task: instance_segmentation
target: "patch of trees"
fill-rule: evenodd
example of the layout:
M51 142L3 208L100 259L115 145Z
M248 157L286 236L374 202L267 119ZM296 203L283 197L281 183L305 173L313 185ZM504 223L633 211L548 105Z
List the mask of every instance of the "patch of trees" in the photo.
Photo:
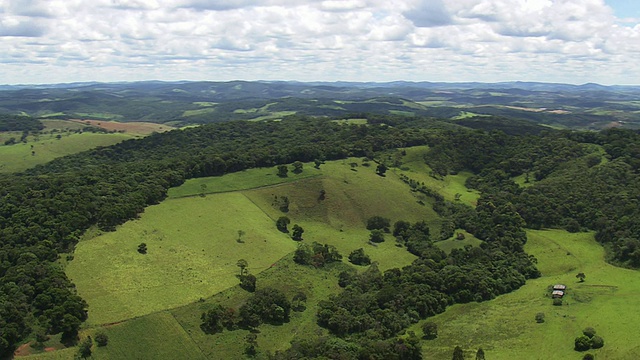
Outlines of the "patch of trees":
M305 243L301 243L295 251L293 261L301 265L311 265L317 268L322 267L326 264L334 262L338 262L342 260L342 256L333 245L321 244L317 242L313 242L310 246Z
M535 266L535 260L522 251L527 238L522 228L523 222L510 203L502 197L480 198L475 220L477 233L484 241L480 247L467 246L463 249L454 250L448 256L434 246L428 235L428 228L424 223L408 224L404 222L397 222L393 229L400 241L415 242L416 252L420 258L407 267L380 272L375 264L361 274L347 272L340 275L340 285L345 288L343 292L319 303L318 323L337 336L347 339L372 338L391 339L411 324L441 312L450 304L489 300L500 294L510 292L522 286L527 278L534 278L540 275Z
M363 339L357 342L346 339L331 337L310 337L308 336L296 338L292 343L290 348L284 351L278 351L271 357L275 360L306 359L325 359L327 358L349 360L372 359L399 360L418 360L422 359L422 352L420 344L420 340L415 334L411 333L408 337L387 339Z
M248 299L238 310L231 308L225 308L219 303L201 314L201 329L206 333L211 334L220 332L225 329L232 330L239 328L255 328L263 323L276 324L281 324L288 321L292 307L291 303L283 292L277 289L271 288L257 289L253 296Z
M39 131L44 129L44 125L40 121L29 116L6 114L0 113L0 131L26 131L27 133L33 131Z
M47 334L65 333L65 339L72 339L86 316L87 305L75 292L73 285L55 263L60 253L71 251L84 231L94 225L105 231L113 230L116 226L136 217L149 205L163 201L168 188L179 185L189 178L218 175L259 166L273 166L301 161L305 162L321 159L331 160L354 156L363 157L388 148L424 144L426 135L418 129L403 129L336 124L328 120L317 120L293 117L279 122L232 122L157 134L57 159L19 174L0 174L0 296L0 357L10 355L18 343L27 337L34 328L43 328ZM318 265L334 258L329 254L328 259L313 262Z
M369 256L365 254L364 250L362 247L351 252L348 257L349 261L355 265L359 265L364 266L371 264L371 260Z

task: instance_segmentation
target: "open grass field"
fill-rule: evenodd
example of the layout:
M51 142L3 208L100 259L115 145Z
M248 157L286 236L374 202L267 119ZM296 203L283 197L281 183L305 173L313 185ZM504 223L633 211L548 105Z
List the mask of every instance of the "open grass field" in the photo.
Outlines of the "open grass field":
M375 174L375 166L365 167L360 165L353 170L350 164L354 162L360 163L359 159L352 159L342 161L328 162L320 167L324 176L317 178L295 182L279 186L252 190L245 193L252 201L274 220L285 214L278 209L276 198L288 197L290 203L288 215L292 224L298 224L306 230L303 237L306 241L314 241L334 245L345 256L354 250L363 247L373 260L379 262L381 270L408 265L415 257L403 249L395 246L395 241L390 234L384 243L374 246L368 244L369 232L366 228L366 222L369 217L379 215L390 219L392 224L400 219L412 222L425 220L436 234L439 230L440 219L429 204L420 205L407 186L395 174L388 172L388 176L382 177ZM325 190L325 200L319 200L320 191Z
M322 269L298 265L293 262L292 257L288 256L275 264L272 268L258 275L257 283L258 287L271 287L279 289L290 297L299 292L305 293L308 297L306 310L301 312L291 312L291 318L289 322L279 326L265 324L261 325L257 340L261 351L272 351L285 349L290 346L290 342L296 335L307 334L315 334L319 331L324 334L326 330L317 328L315 315L317 310L317 302L341 291L337 283L338 273L349 266L345 264L334 264ZM196 303L170 311L206 356L210 359L237 359L242 358L247 330L225 331L221 333L210 335L204 333L200 328L200 314L208 309L213 303L236 308L242 304L247 295L246 291L238 287L234 287L213 297L202 303Z
M0 146L0 172L17 172L22 171L40 164L46 163L56 158L75 153L87 150L100 146L109 146L131 138L131 135L118 133L110 134L88 133L77 134L73 133L63 134L59 140L55 138L56 134L40 135L38 142L31 139L26 143L20 143L12 145L6 145Z
M436 242L435 245L448 254L454 249L462 249L468 245L474 246L478 246L483 242L471 234L461 229L457 229L452 237L448 239ZM465 234L465 238L462 240L458 240L455 234L460 233Z
M111 131L124 132L134 136L144 136L149 135L155 132L163 132L175 129L169 125L147 122L122 122L103 120L87 120L89 119L77 120L75 119L71 121L98 127Z
M430 176L431 170L428 165L424 163L424 156L428 151L428 146L418 146L404 149L407 153L403 158L402 168L408 170L402 170L394 168L390 170L398 174L405 174L410 178L420 182L424 182L426 186L437 191L450 201L454 201L456 194L460 194L460 201L474 207L480 195L478 191L466 188L464 184L467 178L472 175L470 172L462 171L455 175L449 175L440 180Z
M158 205L147 208L140 218L120 226L116 232L106 233L93 239L80 242L77 246L74 260L67 265L66 271L77 287L79 293L89 304L89 324L94 325L115 322L187 304L213 295L238 283L236 261L242 258L248 260L250 271L255 274L267 268L276 261L296 249L296 244L285 235L277 231L274 222L241 193L227 193L198 197L168 200ZM137 253L137 247L142 241L148 245L148 253L144 255ZM245 231L241 243L237 242L239 230Z
M538 265L543 275L540 279L530 280L521 289L488 302L457 305L451 307L444 313L430 319L439 325L439 335L437 339L424 342L423 352L426 359L450 359L454 347L458 345L465 349L466 358L472 358L479 347L484 348L487 359L581 359L583 354L573 350L575 339L585 327L593 327L605 341L604 348L589 351L598 359L640 359L640 346L637 341L637 323L635 315L640 304L640 278L638 271L617 268L604 262L604 250L593 238L591 233L572 234L558 230L528 231L529 240L525 249L538 258ZM563 306L553 306L547 288L556 283L566 284L568 288ZM540 312L545 313L545 323L538 324L533 317ZM587 275L585 283L579 283L574 275L582 271ZM418 324L411 329L420 333Z
M128 222L115 231L82 241L78 244L74 260L67 265L67 272L89 304L90 316L86 333L96 332L94 326L103 327L110 338L110 346L102 349L94 348L94 357L100 359L132 359L166 357L170 354L187 359L237 359L243 357L245 330L206 335L200 329L200 314L215 303L238 308L249 295L238 286L236 261L241 258L248 260L250 271L258 277L258 288L268 286L281 289L290 297L300 290L307 294L309 307L305 312L292 312L291 321L281 326L261 325L258 337L259 349L273 351L286 348L296 334L325 334L315 323L316 302L338 292L337 274L349 265L347 258L348 252L361 247L384 270L409 264L415 258L404 249L396 247L391 235L378 246L369 245L366 218L376 215L411 221L425 220L437 230L439 219L428 205L420 205L404 183L390 170L384 178L375 174L375 166L364 167L359 158L324 163L319 170L306 165L299 181L271 185L270 169L259 169L207 179L207 187L223 189L224 193L170 199L147 209L140 219ZM526 250L537 257L542 278L528 281L521 289L488 302L452 306L444 313L430 319L439 325L439 338L423 342L424 359L449 359L456 344L465 348L467 358L473 358L477 348L482 347L490 359L578 359L583 355L573 350L573 342L584 327L594 327L605 340L605 348L590 351L601 359L637 359L640 355L640 348L635 341L637 325L632 315L640 305L640 278L637 271L618 268L604 263L604 249L594 241L592 232L572 234L558 230L530 230ZM283 215L277 205L276 197L287 196L290 201L288 218L305 229L303 242L316 241L335 245L344 257L343 262L320 270L293 264L291 254L298 243L275 229L274 220ZM556 283L566 284L568 288L563 307L553 306L547 288ZM479 243L477 239L465 233L465 240L448 239L437 244L445 251ZM75 352L68 349L31 356L40 359L70 359ZM148 243L148 255L140 254L135 250L140 242ZM580 284L574 276L579 272L587 274L586 282ZM534 318L538 312L545 313L545 322L539 325ZM440 184L445 188L463 183L460 179ZM408 149L407 157L419 157L419 149ZM417 179L421 162L415 161L416 167L409 167ZM184 184L186 195L189 188L200 190L198 184ZM237 243L238 230L244 230L243 243ZM249 179L241 184L239 174L248 174ZM420 323L408 329L420 334ZM325 190L325 200L319 200L320 190Z
M268 168L256 168L228 174L216 177L196 178L187 180L181 186L169 189L168 194L168 198L175 198L215 193L244 190L290 182L322 175L321 169L314 169L312 163L304 163L303 172L299 174L295 174L290 171L287 177L284 178L276 176L278 172L276 167Z
M110 338L107 347L93 347L92 359L134 360L139 359L185 359L202 360L207 359L188 334L169 312L159 312L123 323L107 326L102 330Z

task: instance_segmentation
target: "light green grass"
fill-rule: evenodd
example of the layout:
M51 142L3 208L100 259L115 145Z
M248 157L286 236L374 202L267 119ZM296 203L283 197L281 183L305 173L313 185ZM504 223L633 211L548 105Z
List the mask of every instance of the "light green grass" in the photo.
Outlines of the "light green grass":
M131 138L131 135L117 133L111 134L86 133L80 134L63 134L60 140L54 138L56 134L48 135L41 135L39 141L31 141L27 143L20 143L8 146L0 146L0 172L15 172L22 171L40 164L46 163L56 158L75 153L87 150L100 146L109 146ZM32 155L32 151L35 151L35 155Z
M88 119L92 119L111 120L119 120L123 119L123 116L118 114L108 113L75 113L75 115L81 118Z
M351 124L364 125L368 123L368 120L366 119L355 118L353 119L347 119L333 120L331 121L337 123L342 124Z
M66 129L73 130L82 129L86 127L86 125L78 122L74 121L55 119L39 119L45 127L44 131L49 131L53 129L64 130L68 130Z
M536 256L543 277L529 281L521 289L488 302L454 305L444 313L430 319L439 325L438 339L424 342L423 352L430 359L450 359L454 347L458 345L466 349L466 358L472 358L477 348L482 347L488 359L579 359L583 355L573 350L574 340L585 327L593 327L606 340L603 349L589 351L598 359L636 359L640 357L640 347L637 342L637 322L634 314L640 305L640 277L637 271L618 268L604 263L604 250L593 238L591 233L572 234L558 230L531 231L528 235L527 251ZM568 286L565 303L562 307L553 306L547 288L557 282ZM540 312L544 313L546 321L541 324L535 323L535 315ZM575 274L583 271L587 277L585 283L578 283ZM419 334L419 324L411 328Z
M452 237L448 239L436 242L435 243L436 246L447 253L449 253L454 249L461 249L468 245L474 246L475 247L480 245L483 242L471 234L461 229L457 229ZM459 240L455 237L457 233L461 233L465 235L465 237L463 240Z
M194 105L202 106L203 107L207 107L214 106L218 104L217 102L193 102Z
M94 346L91 359L111 359L115 360L138 359L206 359L198 347L191 339L189 335L169 312L159 312L145 317L106 327L103 331L110 338L107 347L100 347Z
M389 110L389 113L396 115L407 116L415 116L415 113L411 111L395 110Z
M226 193L207 196L168 200L159 205L148 207L138 220L130 221L118 228L116 232L106 233L93 239L81 242L77 245L73 261L67 265L66 272L76 285L79 293L89 304L89 324L101 324L119 321L186 304L212 295L238 283L236 260L243 258L249 262L249 270L253 273L259 273L283 256L295 250L296 244L285 235L276 230L274 222L241 193ZM148 253L144 255L137 253L137 247L142 241L148 245ZM237 243L238 229L247 233L242 237L244 243Z
M188 117L193 116L202 115L214 112L216 111L215 108L209 107L210 108L205 108L193 110L187 110L183 112L182 116L184 117Z
M239 172L227 174L222 176L191 179L188 180L181 186L169 189L168 194L168 198L175 198L205 194L234 191L242 190L290 182L321 175L321 170L315 169L312 163L305 163L301 174L295 174L290 170L287 177L283 178L277 176L278 171L276 167L268 168L260 168L250 169Z
M298 112L296 111L280 111L276 112L272 112L268 114L250 119L250 121L258 121L269 120L280 119L287 116L294 115Z
M428 146L418 146L404 149L407 153L403 158L402 168L407 170L402 170L394 168L391 170L395 173L408 175L408 177L426 185L428 187L435 190L439 193L444 196L446 200L455 201L456 194L460 194L460 201L474 207L481 194L478 191L466 188L464 184L467 178L472 177L472 173L466 171L462 171L455 175L448 175L441 180L430 176L431 170L428 165L424 162L424 156L428 151Z
M378 215L389 218L392 224L399 220L414 222L424 220L430 225L432 232L438 233L441 220L429 204L420 205L407 185L390 172L385 178L375 174L375 164L369 167L358 166L354 172L349 163L361 163L360 159L351 158L343 161L328 162L320 167L324 175L320 178L316 178L273 187L253 190L245 192L250 199L272 218L276 219L284 214L273 204L275 197L287 196L290 201L289 211L286 215L291 219L292 224L297 223L305 229L304 238L308 242L316 241L336 246L343 255L347 255L353 250L363 247L373 260L379 262L381 270L408 265L415 257L402 248L396 247L394 238L389 235L384 243L374 246L368 244L369 232L366 228L366 222L369 217ZM318 200L321 189L326 191L325 200Z
M487 117L491 115L472 113L474 112L461 111L458 115L452 118L452 120L461 120L474 117Z

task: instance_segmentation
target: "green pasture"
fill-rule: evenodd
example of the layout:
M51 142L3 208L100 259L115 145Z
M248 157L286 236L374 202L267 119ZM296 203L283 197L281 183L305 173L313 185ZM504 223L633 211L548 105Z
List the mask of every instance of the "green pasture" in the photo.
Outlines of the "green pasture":
M272 267L257 276L257 287L269 287L276 288L282 291L291 299L297 292L302 292L308 297L306 310L299 312L291 311L290 322L277 326L264 324L259 327L258 342L260 351L269 351L282 350L288 348L292 339L297 335L322 333L326 334L326 330L318 328L316 321L317 303L323 299L327 299L330 295L339 293L342 289L337 285L339 272L350 266L345 264L335 264L319 269L308 266L302 266L294 263L291 256L287 256ZM218 304L228 307L238 308L245 300L250 295L239 287L233 287L200 303L195 303L170 311L197 345L209 359L242 359L248 330L224 331L220 333L210 335L203 332L200 328L201 320L199 316L213 305Z
M362 166L360 159L351 158L341 161L328 162L321 166L323 177L276 186L246 191L245 194L259 207L274 220L285 214L278 210L278 200L285 196L290 200L289 212L285 215L291 219L291 225L298 224L305 228L304 241L310 242L314 241L334 245L345 256L354 250L363 247L373 260L379 262L381 270L408 265L415 257L402 248L396 247L394 238L389 234L385 242L376 246L368 244L369 232L366 228L367 218L378 215L389 218L392 224L399 220L414 222L426 220L435 234L439 231L441 219L432 209L430 204L420 205L418 201L407 185L390 171L384 178L375 174L375 163L368 167ZM325 190L325 200L319 200L321 190ZM359 163L358 167L352 168L350 163Z
M454 249L462 249L468 245L476 247L479 246L483 242L471 234L461 229L457 229L452 237L448 239L440 241L435 242L436 246L448 254ZM458 240L456 237L457 233L462 233L466 237L462 240Z
M452 118L452 120L462 120L468 118L479 117L479 116L483 117L487 117L491 115L472 113L474 112L461 111L458 115Z
M54 129L61 130L75 130L82 129L88 126L78 122L66 120L54 119L39 119L45 127L44 131L50 131Z
M403 163L400 169L393 168L392 171L399 174L405 174L410 178L424 184L428 187L435 190L442 195L449 201L454 201L456 194L460 194L460 201L474 207L480 195L478 191L466 188L464 184L467 178L473 174L466 171L462 171L455 175L448 175L442 179L438 179L430 176L431 170L428 165L424 162L424 156L428 151L428 146L417 146L405 149L406 155L402 158Z
M278 171L276 167L268 168L256 168L228 174L222 176L190 179L180 186L168 190L168 198L176 198L206 194L223 192L236 191L290 182L321 175L321 170L315 169L312 163L304 163L303 172L299 174L295 174L290 170L287 177L283 178L277 176Z
M285 235L277 231L274 222L241 193L225 193L206 196L167 200L159 205L148 207L139 219L127 222L114 232L103 234L93 239L80 242L76 248L73 261L67 265L66 272L77 287L79 293L89 304L89 325L115 322L187 304L213 295L238 283L236 261L242 258L249 262L249 270L253 273L258 273L296 248L296 244ZM137 246L143 242L147 244L148 253L144 255L137 252ZM239 229L244 232L239 243Z
M479 347L484 348L487 359L581 359L583 354L573 350L575 339L585 327L593 327L606 342L603 348L589 351L598 359L636 359L640 357L640 346L637 341L637 319L635 314L640 304L640 278L637 271L614 267L604 262L604 250L593 238L593 233L572 234L559 230L529 230L526 251L536 257L543 277L529 281L521 289L488 302L454 305L444 313L430 319L439 325L438 339L423 342L423 354L430 359L450 359L454 346L461 346L466 351L466 358L472 358ZM566 284L568 289L562 306L553 306L547 288L557 283ZM545 313L545 323L537 324L534 316L540 312ZM580 284L575 276L579 272L585 273L586 281ZM420 334L419 324L410 329Z
M12 145L4 145L0 146L0 172L17 172L22 171L40 164L46 163L59 157L91 149L100 146L109 146L131 138L131 135L116 133L111 134L89 133L76 134L74 133L64 133L59 140L55 137L59 134L52 134L40 135L38 141L34 141L30 139L27 143L19 143Z
M337 123L342 124L351 124L364 125L368 123L368 120L363 118L354 118L352 119L347 119L333 120L331 121Z
M206 108L191 110L187 110L183 112L182 116L184 117L188 117L193 116L202 115L214 112L216 111L215 108L211 107L206 107Z
M161 312L113 325L107 326L101 330L109 337L109 344L104 347L98 347L94 345L92 359L132 360L139 359L208 359L202 353L199 348L192 340L190 336L169 312Z

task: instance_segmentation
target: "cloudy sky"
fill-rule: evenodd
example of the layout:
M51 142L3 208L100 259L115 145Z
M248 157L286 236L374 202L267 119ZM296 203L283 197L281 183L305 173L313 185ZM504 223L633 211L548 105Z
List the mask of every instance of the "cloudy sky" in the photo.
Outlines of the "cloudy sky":
M636 0L0 0L0 84L73 82L78 81L197 80L222 81L226 80L373 81L536 81L573 83L640 84L640 1Z

